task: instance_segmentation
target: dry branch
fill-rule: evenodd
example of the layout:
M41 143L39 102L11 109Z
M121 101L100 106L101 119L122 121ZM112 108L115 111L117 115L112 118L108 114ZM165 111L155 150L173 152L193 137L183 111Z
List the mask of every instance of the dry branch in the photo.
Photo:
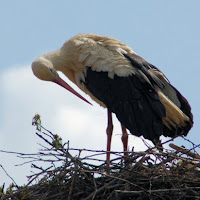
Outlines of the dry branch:
M193 158L200 159L200 155L196 153L194 153L189 150L184 148L185 147L180 147L176 145L171 143L172 144L169 144L170 147L174 149L178 152L182 152L180 153L185 154L188 156Z

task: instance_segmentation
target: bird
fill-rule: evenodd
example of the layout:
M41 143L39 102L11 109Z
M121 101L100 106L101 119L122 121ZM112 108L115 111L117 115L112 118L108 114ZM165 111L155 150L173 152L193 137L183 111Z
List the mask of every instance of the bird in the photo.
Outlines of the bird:
M32 70L34 75L41 80L53 82L63 87L87 103L92 104L71 87L59 76L58 71L62 72L68 79L76 85L94 101L103 107L107 109L107 115L108 121L106 130L107 136L107 151L106 162L109 167L110 159L111 142L113 131L113 125L112 114L114 113L121 124L122 131L122 135L121 139L123 144L124 156L127 156L128 140L127 128L130 133L136 136L142 136L146 139L152 141L155 146L162 146L160 140L161 136L169 137L186 136L193 125L193 116L190 105L186 99L170 82L161 70L138 55L126 44L114 38L90 33L81 33L66 41L60 49L47 53L35 59L32 64Z

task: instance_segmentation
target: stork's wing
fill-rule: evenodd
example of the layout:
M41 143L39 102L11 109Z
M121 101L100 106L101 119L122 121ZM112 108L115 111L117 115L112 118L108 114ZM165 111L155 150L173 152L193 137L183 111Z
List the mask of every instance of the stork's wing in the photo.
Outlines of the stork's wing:
M176 135L187 135L188 132L191 128L193 124L193 116L191 112L191 108L188 102L187 101L176 88L171 85L168 80L162 72L156 67L146 61L142 58L135 54L131 53L126 53L128 54L123 55L130 61L134 68L137 68L140 73L141 71L144 75L143 77L138 76L140 80L141 81L145 81L149 83L156 91L158 93L159 99L164 106L166 111L166 116L163 120L164 125L164 133L162 133L166 136L170 136L172 137ZM146 79L145 80L144 76L146 77Z
M154 142L158 142L160 135L170 136L172 137L178 135L186 135L192 126L193 122L190 106L186 100L169 82L163 73L157 68L140 57L133 53L128 53L123 55L131 62L134 73L130 73L127 75L120 76L120 74L115 74L113 78L109 78L109 72L95 71L92 67L88 67L87 70L85 82L86 87L94 96L105 104L117 117L124 126L129 129L132 134L139 136L143 135L146 139L150 139Z
M163 131L162 117L165 117L165 109L159 100L156 91L152 89L150 85L146 82L141 82L139 78L134 75L130 75L126 77L122 77L115 75L113 79L108 77L108 72L101 72L93 71L91 67L88 67L86 76L85 80L85 84L87 88L92 94L106 105L108 109L115 113L120 122L127 128L129 129L131 133L137 136L143 135L146 139L149 139L156 143L159 139L159 136L162 135Z

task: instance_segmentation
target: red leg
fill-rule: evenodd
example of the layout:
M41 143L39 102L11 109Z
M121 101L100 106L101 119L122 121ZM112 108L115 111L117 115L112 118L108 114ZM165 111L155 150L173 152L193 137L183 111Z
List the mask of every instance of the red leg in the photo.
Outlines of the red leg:
M128 140L128 134L126 128L121 124L122 131L122 135L121 139L123 144L124 152L124 157L128 156L127 155Z
M112 112L108 110L108 125L106 130L107 134L107 156L106 163L107 161L107 166L109 166L110 162L110 156L111 142L112 135L113 129L112 116Z

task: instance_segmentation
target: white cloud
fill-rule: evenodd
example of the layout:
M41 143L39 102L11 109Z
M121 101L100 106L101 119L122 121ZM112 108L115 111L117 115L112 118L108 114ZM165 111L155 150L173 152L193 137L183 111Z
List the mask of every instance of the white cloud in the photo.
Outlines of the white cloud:
M0 75L2 96L3 105L4 105L1 121L0 131L1 135L0 145L0 149L26 153L37 152L39 148L37 143L40 142L38 137L34 133L36 128L31 126L32 117L37 113L41 114L42 123L46 128L62 137L64 142L70 140L70 146L74 148L81 148L101 150L106 150L106 139L107 111L93 102L93 107L85 103L59 86L55 84L38 80L32 73L30 66L18 66L6 71ZM8 172L15 180L20 185L26 182L26 175L30 175L30 166L18 167L13 166L16 164L22 163L23 159L15 158L17 156L0 153L0 162ZM121 129L120 124L114 116L114 129L112 145L112 151L122 151L121 134ZM141 139L130 136L129 146L131 150L133 145L135 150L144 150L144 145L141 141ZM0 168L0 185L11 182L2 170ZM91 101L88 96L85 97Z

